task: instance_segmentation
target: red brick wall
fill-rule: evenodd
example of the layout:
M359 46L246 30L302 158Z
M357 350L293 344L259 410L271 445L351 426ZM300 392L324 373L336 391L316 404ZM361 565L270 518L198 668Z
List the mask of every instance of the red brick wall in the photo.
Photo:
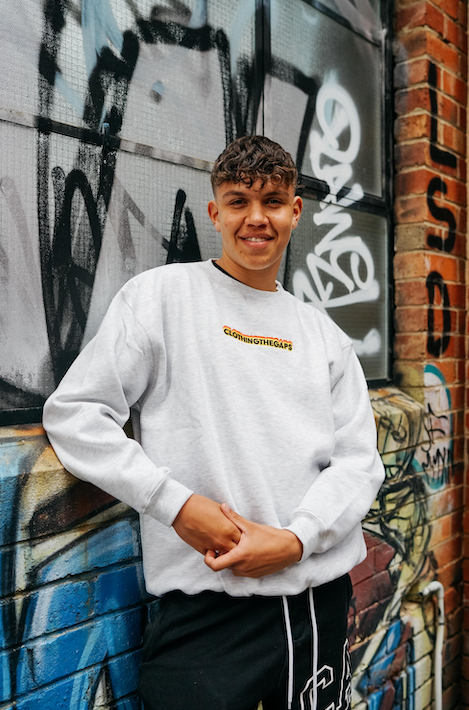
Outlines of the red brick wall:
M428 438L428 456L422 467L431 484L426 491L435 500L430 509L429 523L431 530L427 551L432 563L434 577L444 584L447 626L444 654L444 708L456 707L458 700L458 681L461 658L462 594L462 517L464 474L464 436L469 420L464 421L466 373L465 363L466 307L466 119L467 97L467 3L460 0L436 0L432 1L396 0L394 37L395 127L395 356L394 383L423 404ZM466 641L463 668L464 679L469 682L469 645ZM465 562L463 579L469 583L469 565ZM463 695L469 705L469 689L463 685ZM469 629L469 608L465 613L465 629ZM442 502L451 495L450 509ZM440 476L446 464L447 474Z

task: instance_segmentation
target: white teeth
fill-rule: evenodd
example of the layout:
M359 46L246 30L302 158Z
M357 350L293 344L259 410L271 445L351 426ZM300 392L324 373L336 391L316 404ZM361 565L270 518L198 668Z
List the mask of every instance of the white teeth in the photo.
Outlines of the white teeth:
M248 237L244 239L247 241L256 242L261 242L266 241L266 238L264 237L258 237L260 238L252 237Z

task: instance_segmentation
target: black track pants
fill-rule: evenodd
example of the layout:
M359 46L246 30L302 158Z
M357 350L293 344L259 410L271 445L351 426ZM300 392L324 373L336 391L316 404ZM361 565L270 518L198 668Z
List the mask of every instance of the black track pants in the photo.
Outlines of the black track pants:
M347 710L350 706L350 668L346 636L347 614L351 593L350 577L346 575L338 580L291 597L231 597L223 593L205 592L191 597L177 591L165 595L145 632L142 664L139 687L145 710L255 710L262 699L264 710L288 710L288 687L292 684L292 710ZM291 645L287 640L291 628Z

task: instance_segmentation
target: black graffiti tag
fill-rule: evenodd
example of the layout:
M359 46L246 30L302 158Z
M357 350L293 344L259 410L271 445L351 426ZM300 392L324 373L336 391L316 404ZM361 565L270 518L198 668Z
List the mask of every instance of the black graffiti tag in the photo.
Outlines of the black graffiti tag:
M433 248L436 248L442 251L450 252L454 247L456 232L456 220L453 213L447 208L442 208L436 205L434 198L436 193L447 194L447 185L440 177L434 177L430 182L427 191L427 203L431 214L435 218L448 224L449 231L448 236L445 240L440 237L433 234L428 234L428 245ZM437 83L437 66L430 61L428 77L431 109L430 155L434 162L447 167L456 168L457 164L456 156L446 151L441 149L437 146L438 138L438 118L437 95L436 91Z
M426 460L422 462L422 468L424 472L441 486L448 483L453 463L453 452L451 444L448 446L438 446L438 442L446 433L444 424L448 423L449 415L436 415L429 403L428 403L425 427L428 437L428 443L422 444L421 451L426 455Z
M47 0L44 7L44 28L39 60L38 164L37 179L39 237L43 302L54 377L57 384L79 351L85 330L93 289L94 281L113 185L120 131L125 111L128 89L136 64L139 52L139 43L135 34L129 31L124 32L120 56L116 56L109 47L102 47L89 78L83 118L86 128L80 131L80 140L73 169L68 174L59 166L51 166L51 132L54 126L50 116L56 79L60 72L57 60L65 18L66 4L53 0ZM51 178L54 196L55 210L53 229L50 225L49 196ZM112 140L102 140L100 133L102 124L107 125Z
M427 319L428 330L427 341L427 351L435 357L440 357L449 347L451 323L449 293L442 276L438 272L434 271L427 276L426 284L429 300L429 307ZM455 244L457 223L453 212L448 208L437 205L435 201L435 194L447 195L448 187L442 178L436 176L431 179L427 189L427 204L431 214L435 219L448 225L448 235L445 239L434 234L429 234L427 240L428 246L448 253L452 251ZM456 168L457 164L456 156L438 147L438 117L437 94L436 90L438 78L436 65L430 61L428 77L431 111L430 156L434 162L447 167ZM443 328L441 337L434 337L434 307L435 289L439 290L441 297L443 312Z
M201 260L201 255L194 221L192 213L187 207L184 210L184 206L186 199L186 193L182 190L178 190L176 198L170 240L164 240L163 244L167 250L167 264L177 262L192 262ZM182 223L183 214L185 219L185 224Z
M431 112L431 118L430 155L433 161L439 164L456 169L457 163L456 156L445 150L440 149L437 145L438 139L438 118L437 95L436 91L438 78L436 65L430 61L428 77Z
M223 116L227 143L237 136L255 132L262 101L264 81L267 73L297 87L306 94L307 102L297 148L297 161L301 167L314 114L318 82L283 60L270 56L270 44L264 37L265 51L249 60L245 57L237 58L234 73L230 56L230 42L225 32L206 23L197 28L189 26L187 13L180 8L169 14L166 6L154 4L147 20L134 10L135 31L123 31L121 50L113 51L110 46L103 46L97 54L96 63L89 76L83 116L85 128L71 131L51 119L57 78L61 75L59 60L62 37L70 8L63 0L45 0L43 33L39 57L38 174L37 179L39 236L43 301L54 377L57 383L78 353L84 336L94 285L95 276L114 183L117 155L120 145L119 135L126 110L127 95L139 54L140 43L179 46L199 52L215 51L218 55L223 101ZM177 193L171 237L162 244L168 251L168 261L193 260L201 257L192 213L185 205L185 193ZM73 167L69 174L61 166L52 164L54 134L62 133L80 141ZM265 29L268 25L265 8L258 8L255 17L256 27ZM50 192L54 194L54 218L50 214ZM101 132L105 125L109 131L103 139Z
M439 357L447 350L450 340L451 320L449 295L447 288L442 276L438 272L434 271L427 275L426 284L428 293L429 305L427 320L428 335L427 340L427 348L429 353L435 357ZM440 292L443 315L443 324L441 337L435 337L434 332L434 314L435 292L436 288Z
M436 193L447 194L447 184L439 177L434 177L430 182L427 191L427 204L433 217L448 224L448 237L444 239L433 234L428 234L428 245L442 251L451 252L454 247L456 234L456 219L450 209L439 207L435 202L434 197Z

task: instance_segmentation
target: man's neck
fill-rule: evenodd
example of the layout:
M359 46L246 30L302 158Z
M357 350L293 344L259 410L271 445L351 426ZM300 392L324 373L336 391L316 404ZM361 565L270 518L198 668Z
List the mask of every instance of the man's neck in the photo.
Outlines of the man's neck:
M218 261L212 260L212 264L220 271L234 280L239 281L237 282L243 283L237 279L229 273L216 262Z
M255 289L274 292L277 291L277 287L276 278L278 269L254 270L244 269L231 260L227 259L223 256L214 262L218 267L228 275L240 282Z

